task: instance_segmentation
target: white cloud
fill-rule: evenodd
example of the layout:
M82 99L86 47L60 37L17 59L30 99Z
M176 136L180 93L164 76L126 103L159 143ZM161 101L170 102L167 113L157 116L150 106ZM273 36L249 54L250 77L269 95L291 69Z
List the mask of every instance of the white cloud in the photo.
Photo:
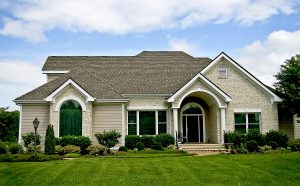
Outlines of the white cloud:
M169 50L182 51L189 53L193 53L196 52L197 48L198 50L199 48L197 45L190 42L184 39L181 39L174 38L170 39L168 44L169 48Z
M277 14L291 14L299 3L295 0L278 0L274 1L266 0L246 0L242 1L238 0L214 1L204 0L163 0L124 0L120 1L116 0L88 0L84 1L80 0L25 0L19 0L16 4L11 4L8 9L12 15L10 18L6 17L2 19L4 26L0 30L0 34L21 38L25 39L32 42L40 42L45 40L44 33L53 29L57 28L68 31L77 32L95 32L121 34L136 32L144 32L154 30L172 28L185 28L209 22L217 23L219 24L233 21L243 25L251 25L259 21L263 21Z
M256 41L244 47L239 50L239 56L237 60L240 63L253 74L261 80L268 85L272 85L275 81L274 75L279 72L280 66L287 59L289 59L297 54L300 54L300 30L292 32L284 31L285 30L273 31L275 32L270 33L266 39L262 41Z
M12 109L17 109L18 107L11 101L21 95L29 91L34 87L37 87L46 82L45 75L41 74L41 64L33 64L28 62L20 61L4 60L0 60L0 107L8 106Z

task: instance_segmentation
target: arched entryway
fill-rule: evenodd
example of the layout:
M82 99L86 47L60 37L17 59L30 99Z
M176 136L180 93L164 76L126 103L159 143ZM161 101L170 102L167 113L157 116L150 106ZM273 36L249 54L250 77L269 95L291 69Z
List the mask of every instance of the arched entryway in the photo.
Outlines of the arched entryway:
M60 113L59 132L59 136L66 136L70 135L77 136L81 136L82 134L82 108L80 104L76 101L72 100L68 100L64 102L63 103L60 108Z
M181 112L181 121L182 127L181 125L182 131L183 143L201 143L205 141L205 112L201 105L197 103L193 102L189 102L182 107Z

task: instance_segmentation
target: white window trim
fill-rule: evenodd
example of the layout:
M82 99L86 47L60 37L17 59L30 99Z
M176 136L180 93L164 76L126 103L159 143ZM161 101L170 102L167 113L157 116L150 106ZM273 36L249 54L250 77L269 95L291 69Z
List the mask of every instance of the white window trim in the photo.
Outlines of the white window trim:
M245 114L246 116L246 124L245 122L246 128L246 133L248 132L249 124L248 118L248 114L259 113L259 128L260 132L262 127L261 128L262 123L261 120L261 112L235 112L234 110L234 115L237 114ZM234 126L237 125L244 125L244 123L238 124L235 123L235 120L234 122Z
M158 127L159 123L161 123L159 124L163 123L158 121L158 112L161 111L165 111L166 113L166 123L165 121L166 127L166 132L168 128L167 124L168 126L168 120L167 113L168 115L168 110L164 109L154 110L135 110L129 109L131 110L127 110L127 136L128 134L128 127L129 129L128 125L132 124L136 124L136 135L140 135L139 126L140 125L139 120L139 113L140 111L145 112L143 111L155 112L155 135L158 135L159 134ZM135 111L136 113L136 123L129 123L128 120L128 112L131 111Z

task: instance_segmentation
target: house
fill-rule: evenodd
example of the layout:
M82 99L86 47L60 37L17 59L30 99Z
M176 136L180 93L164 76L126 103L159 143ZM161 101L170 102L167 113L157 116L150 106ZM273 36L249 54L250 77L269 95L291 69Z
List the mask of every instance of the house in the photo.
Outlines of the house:
M153 135L161 133L170 133L174 136L178 135L183 143L209 143L220 144L224 143L223 132L238 130L244 132L250 129L256 128L266 132L272 129L277 130L281 129L293 137L300 134L299 120L279 119L278 114L278 107L282 99L245 69L223 52L214 59L194 57L186 53L178 51L144 51L134 56L52 56L48 57L42 69L42 73L46 74L48 82L33 90L15 99L16 104L20 105L20 120L19 141L21 134L33 130L32 121L36 116L40 121L40 125L38 129L39 134L44 138L48 124L54 125L55 136L76 135L89 136L92 140L96 142L95 133L111 129L117 129L121 134L120 145L125 143L125 135Z

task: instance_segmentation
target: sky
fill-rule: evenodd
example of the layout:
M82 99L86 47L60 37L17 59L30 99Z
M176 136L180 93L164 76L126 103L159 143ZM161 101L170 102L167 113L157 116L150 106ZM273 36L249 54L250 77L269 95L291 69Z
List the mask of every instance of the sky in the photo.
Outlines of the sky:
M46 77L42 73L41 69L47 56L90 55L135 55L145 50L180 50L197 57L208 57L212 59L222 52L226 53L264 83L271 86L277 80L273 77L279 70L284 61L300 53L300 0L164 0L48 0L0 0L0 108L9 106L11 110L20 109L12 100L41 85L46 82Z

